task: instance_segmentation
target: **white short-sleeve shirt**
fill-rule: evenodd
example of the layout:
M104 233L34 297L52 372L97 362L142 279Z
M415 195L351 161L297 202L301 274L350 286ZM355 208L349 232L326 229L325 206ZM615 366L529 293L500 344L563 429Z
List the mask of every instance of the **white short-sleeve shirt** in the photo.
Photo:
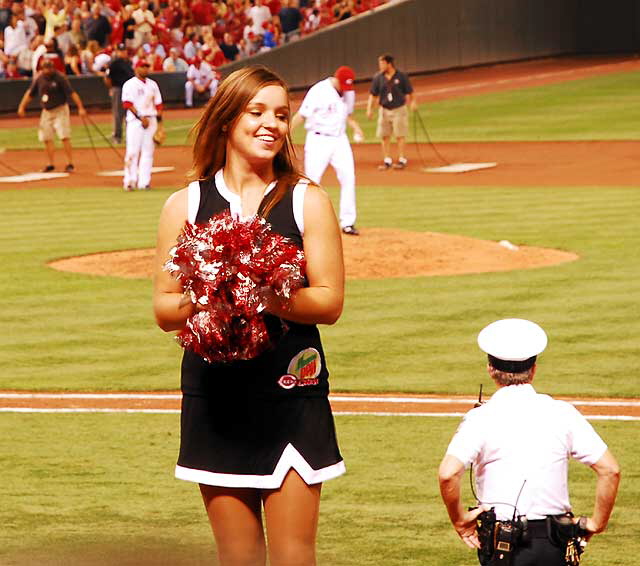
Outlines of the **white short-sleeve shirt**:
M327 78L313 85L306 94L299 110L299 114L305 118L305 127L308 131L330 136L338 136L345 133L347 117L352 114L354 109L355 95L354 91L347 91L341 96L333 85L331 79Z
M123 103L128 102L132 103L136 111L139 116L157 116L156 106L162 104L162 99L159 87L156 82L151 79L147 78L144 81L136 76L128 80L123 84L121 98ZM126 119L128 122L136 119L132 113L127 111Z
M517 515L526 515L528 519L541 519L548 515L561 514L571 510L567 483L568 459L573 458L587 465L595 464L605 453L607 446L586 419L573 405L536 392L530 384L501 387L487 403L466 413L446 452L456 457L467 467L473 465L476 481L476 491L480 502L495 506L498 519L511 519L517 501Z

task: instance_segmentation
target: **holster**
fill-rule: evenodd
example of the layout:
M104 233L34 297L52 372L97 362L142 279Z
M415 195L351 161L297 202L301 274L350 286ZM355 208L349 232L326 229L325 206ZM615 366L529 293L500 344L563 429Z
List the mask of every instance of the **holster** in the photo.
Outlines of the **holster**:
M565 551L565 564L568 566L579 566L582 553L583 553L585 544L584 537L588 532L586 528L586 517L580 517L578 523L574 522L572 513L568 513L561 515L547 516L547 535L551 543Z
M578 523L574 522L572 513L568 513L561 515L547 516L547 532L549 540L555 545L559 547L564 548L570 540L585 536L587 533L582 516Z
M516 548L526 533L526 519L520 519L513 521L497 521L494 508L480 514L477 519L478 535L481 547L478 551L478 558L482 566L509 566L512 562Z

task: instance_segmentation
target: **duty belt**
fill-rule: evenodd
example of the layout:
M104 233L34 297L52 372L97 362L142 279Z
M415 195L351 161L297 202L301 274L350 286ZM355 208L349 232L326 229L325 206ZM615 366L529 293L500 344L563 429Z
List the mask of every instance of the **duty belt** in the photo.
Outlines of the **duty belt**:
M565 565L570 566L578 566L584 549L586 529L586 518L581 517L579 522L575 524L572 514L549 516L545 519L535 520L528 520L523 516L511 521L501 521L496 519L495 511L492 507L491 511L485 511L478 516L477 523L478 531L481 547L478 551L479 560L482 566L507 566L511 564L517 547L528 544L533 539L547 539L554 545L565 550Z

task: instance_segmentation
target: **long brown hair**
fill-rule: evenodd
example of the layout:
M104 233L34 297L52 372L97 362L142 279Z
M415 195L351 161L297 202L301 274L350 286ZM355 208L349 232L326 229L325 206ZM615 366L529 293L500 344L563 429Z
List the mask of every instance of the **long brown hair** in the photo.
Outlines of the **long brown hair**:
M193 140L193 161L192 168L188 175L189 180L201 180L211 178L226 162L227 135L257 92L265 86L274 85L281 86L288 94L288 87L282 78L269 69L261 65L252 65L234 71L220 84L215 94L208 102L199 120L193 128L190 135ZM259 212L265 218L274 206L283 198L290 186L303 176L296 168L293 161L295 154L289 130L282 147L273 159L273 169L277 182L276 187L265 200Z

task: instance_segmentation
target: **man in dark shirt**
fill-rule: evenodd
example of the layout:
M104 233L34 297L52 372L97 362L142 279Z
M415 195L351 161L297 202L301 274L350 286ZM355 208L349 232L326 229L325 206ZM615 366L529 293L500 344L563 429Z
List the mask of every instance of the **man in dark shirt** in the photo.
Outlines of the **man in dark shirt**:
M7 27L11 24L11 14L12 16L11 7L11 2L8 0L0 0L0 34Z
M113 127L113 132L111 138L114 143L118 144L122 144L122 124L124 119L125 113L121 100L122 86L126 81L134 76L134 71L128 57L128 50L123 42L116 47L116 57L112 60L107 69L103 79L106 85L109 89L112 105Z
M378 58L379 73L374 76L371 86L367 106L367 118L372 119L374 101L378 98L379 110L376 136L381 138L383 154L383 163L378 168L384 170L392 168L402 169L407 166L407 160L404 155L405 139L408 133L408 116L407 105L411 110L415 110L415 101L412 86L407 75L397 70L394 65L394 58L386 53ZM394 165L391 155L391 135L396 137L399 157Z
M101 12L100 4L96 3L91 7L91 16L84 21L84 30L88 40L96 40L100 46L104 47L108 44L110 35L112 31L109 21Z
M286 42L298 37L300 25L303 19L302 15L294 0L283 0L281 9L278 14L279 16L282 32Z
M239 54L239 50L238 46L234 43L233 39L230 33L226 32L223 37L223 41L220 45L220 48L224 54L225 58L229 61L235 61Z
M40 141L44 143L48 159L48 164L42 171L47 172L54 171L54 133L56 133L63 144L68 163L65 168L65 172L73 172L72 155L70 119L70 115L68 103L70 99L74 101L78 108L79 116L86 116L86 111L79 96L72 88L65 76L54 69L53 61L45 60L42 64L42 70L25 93L18 108L18 116L25 117L26 108L33 97L38 96L42 108L38 134Z

